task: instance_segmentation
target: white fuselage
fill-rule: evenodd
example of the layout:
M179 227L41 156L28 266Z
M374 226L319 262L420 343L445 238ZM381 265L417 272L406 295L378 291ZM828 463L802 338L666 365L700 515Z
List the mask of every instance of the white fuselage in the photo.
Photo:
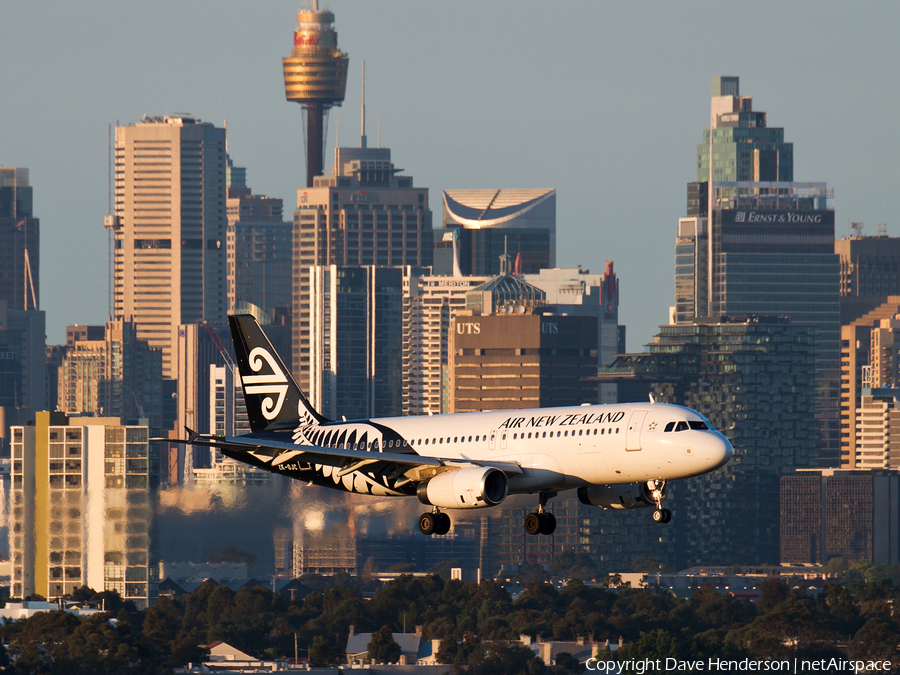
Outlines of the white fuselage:
M657 403L618 404L389 418L329 424L326 429L368 428L366 451L403 452L412 449L418 455L452 460L517 464L523 472L509 474L509 493L526 493L545 490L564 490L589 485L640 483L645 481L681 479L708 473L726 464L732 456L732 446L722 434L710 427L708 421L695 411L676 405ZM379 426L394 431L403 441L389 441L378 430Z

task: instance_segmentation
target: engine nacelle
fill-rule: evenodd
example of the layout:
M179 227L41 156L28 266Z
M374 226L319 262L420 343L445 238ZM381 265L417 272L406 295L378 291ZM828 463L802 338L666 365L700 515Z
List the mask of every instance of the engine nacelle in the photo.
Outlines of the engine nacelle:
M442 473L419 485L417 491L418 499L425 504L445 508L477 508L497 505L504 501L508 493L509 484L505 473L499 469L488 467L472 467Z
M579 488L577 492L579 500L584 504L596 506L606 509L622 509L626 510L656 506L649 489L645 483L634 483L636 484L613 485L597 485Z

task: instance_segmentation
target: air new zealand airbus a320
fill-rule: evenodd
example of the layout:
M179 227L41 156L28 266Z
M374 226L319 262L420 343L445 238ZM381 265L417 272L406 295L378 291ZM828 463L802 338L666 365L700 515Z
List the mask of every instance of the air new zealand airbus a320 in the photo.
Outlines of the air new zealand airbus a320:
M724 466L732 457L733 447L702 415L685 407L659 403L635 403L339 421L329 421L312 408L253 317L230 315L229 320L252 433L234 437L190 433L182 443L214 447L229 457L266 470L325 487L378 496L416 497L431 509L419 518L419 529L425 535L448 533L451 519L440 509L472 509L500 505L509 494L538 494L538 510L525 517L524 526L529 535L552 534L557 524L546 503L561 491L576 489L582 503L613 509L654 508L653 521L667 523L672 513L662 506L667 481L702 475Z

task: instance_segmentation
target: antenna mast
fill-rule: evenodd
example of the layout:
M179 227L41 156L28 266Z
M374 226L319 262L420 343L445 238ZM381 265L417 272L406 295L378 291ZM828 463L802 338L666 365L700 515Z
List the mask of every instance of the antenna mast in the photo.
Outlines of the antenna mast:
M362 88L361 111L361 133L360 148L367 148L367 142L365 130L365 62L363 59L362 64Z

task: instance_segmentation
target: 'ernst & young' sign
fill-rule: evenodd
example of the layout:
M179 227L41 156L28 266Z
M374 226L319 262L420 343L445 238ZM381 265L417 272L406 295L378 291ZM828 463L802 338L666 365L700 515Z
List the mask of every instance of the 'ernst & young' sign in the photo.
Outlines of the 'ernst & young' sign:
M818 224L823 222L822 213L776 212L736 211L734 219L734 223L774 223L797 224Z

